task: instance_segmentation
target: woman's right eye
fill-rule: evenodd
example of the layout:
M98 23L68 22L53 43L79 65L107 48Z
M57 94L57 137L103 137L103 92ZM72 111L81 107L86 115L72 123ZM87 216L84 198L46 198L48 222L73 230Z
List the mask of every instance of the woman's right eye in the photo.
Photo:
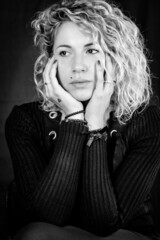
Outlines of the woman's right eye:
M62 51L58 54L63 57L70 55L69 54L69 52L65 51Z

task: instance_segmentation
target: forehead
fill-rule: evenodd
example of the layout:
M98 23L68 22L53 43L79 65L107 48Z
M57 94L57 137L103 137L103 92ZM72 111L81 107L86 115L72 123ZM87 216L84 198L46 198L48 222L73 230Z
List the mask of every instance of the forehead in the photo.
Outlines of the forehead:
M69 44L73 45L86 44L86 43L96 41L93 37L93 35L90 30L84 29L76 24L70 21L65 21L67 22L63 22L61 26L59 28L55 36L55 38L54 45L56 46L60 44Z

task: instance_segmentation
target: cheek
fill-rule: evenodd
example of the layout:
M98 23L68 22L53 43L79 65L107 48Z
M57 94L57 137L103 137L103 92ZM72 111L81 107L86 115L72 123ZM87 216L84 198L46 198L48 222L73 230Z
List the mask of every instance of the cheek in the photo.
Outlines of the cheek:
M68 65L64 63L58 62L58 76L61 83L65 86L68 81L70 76L70 72L69 67Z

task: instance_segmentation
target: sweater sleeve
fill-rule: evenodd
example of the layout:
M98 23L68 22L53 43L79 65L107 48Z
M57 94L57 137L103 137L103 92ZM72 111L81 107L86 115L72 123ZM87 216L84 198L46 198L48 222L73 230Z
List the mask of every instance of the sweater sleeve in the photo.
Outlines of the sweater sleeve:
M108 232L113 231L119 228L123 228L138 210L141 205L150 191L160 166L160 113L157 107L149 107L145 112L128 126L125 135L129 142L125 156L119 165L113 177L111 176L108 162L107 153L109 150L106 143L101 139L94 141L90 147L86 147L85 153L85 157L83 165L83 173L82 190L83 200L81 205L85 212L83 216L83 221L87 224L88 229L93 230L97 233Z
M114 191L114 187L111 178L110 171L109 171L107 142L102 139L98 139L93 141L90 147L86 146L84 155L82 179L81 196L81 206L80 215L81 221L84 225L85 228L94 233L100 235L104 234L109 234L113 229L118 220L118 213L117 202Z
M126 225L128 221L132 219L147 196L150 192L160 167L160 109L156 106L151 106L146 109L139 117L133 121L128 128L128 136L126 136L128 143L128 148L126 153L122 162L115 172L115 188L118 204L119 202L119 210L121 218L121 224Z
M83 144L85 140L85 134L81 133L86 131L86 126L84 126L82 122L67 122L62 121L59 128L59 134L53 155L48 165L45 164L45 156L42 150L42 146L38 140L34 124L30 116L20 109L16 106L6 121L6 137L12 159L15 177L16 182L20 192L24 198L28 203L31 210L33 212L38 216L38 220L43 220L59 225L63 225L67 220L70 215L75 199L77 188L80 167Z

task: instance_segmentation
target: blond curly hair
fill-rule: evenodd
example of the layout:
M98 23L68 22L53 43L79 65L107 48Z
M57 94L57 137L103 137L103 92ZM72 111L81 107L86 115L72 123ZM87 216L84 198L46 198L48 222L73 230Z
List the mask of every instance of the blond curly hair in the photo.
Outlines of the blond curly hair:
M34 41L36 46L39 46L40 50L40 55L35 63L34 74L34 78L39 98L41 102L42 109L46 111L57 110L57 106L50 100L46 96L43 78L43 72L48 60L48 58L52 56L55 37L58 29L64 21L71 21L75 23L80 27L92 33L94 37L96 36L104 52L109 54L115 67L115 77L116 83L113 96L114 110L115 108L114 115L118 120L120 124L124 124L131 118L133 114L141 105L143 110L149 102L152 93L151 82L151 76L147 58L146 55L146 49L144 45L144 40L137 26L131 19L124 15L120 9L115 5L102 0L62 0L62 1L52 5L43 11L39 12L36 19L32 21L32 25L35 31Z

